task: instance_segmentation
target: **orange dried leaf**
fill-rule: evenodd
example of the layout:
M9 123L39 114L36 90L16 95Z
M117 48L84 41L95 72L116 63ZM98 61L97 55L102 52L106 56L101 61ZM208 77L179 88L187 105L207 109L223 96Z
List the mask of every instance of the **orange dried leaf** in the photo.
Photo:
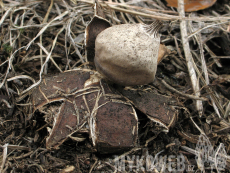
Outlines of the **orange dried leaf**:
M184 0L185 6L185 11L188 12L196 11L200 10L205 9L212 6L216 1L217 0ZM166 0L168 4L167 5L172 7L176 7L177 9L178 5L178 1L176 0Z

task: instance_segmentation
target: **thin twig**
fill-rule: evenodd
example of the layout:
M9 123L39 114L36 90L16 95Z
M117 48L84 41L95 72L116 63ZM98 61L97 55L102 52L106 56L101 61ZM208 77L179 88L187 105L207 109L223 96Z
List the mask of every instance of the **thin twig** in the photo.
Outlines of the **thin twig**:
M193 90L195 95L198 96L200 96L199 87L199 81L197 78L196 73L193 66L192 55L190 51L190 49L188 39L187 29L186 25L186 21L182 19L181 20L180 25L182 41L184 52L187 64L187 66L191 81ZM185 17L184 4L184 0L178 0L178 10L181 17L181 18ZM202 102L201 100L197 100L196 103L196 108L199 113L200 116L202 116L203 112L203 107Z

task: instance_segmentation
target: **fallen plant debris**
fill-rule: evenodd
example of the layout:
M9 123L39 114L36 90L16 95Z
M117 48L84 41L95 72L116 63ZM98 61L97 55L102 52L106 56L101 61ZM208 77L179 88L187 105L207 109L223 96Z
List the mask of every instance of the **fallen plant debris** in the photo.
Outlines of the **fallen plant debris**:
M105 19L105 15L102 9L102 8L98 2L99 1L95 1L94 8L94 16L87 26L85 30L85 44L86 48L87 60L90 62L94 62L95 52L95 41L98 34L107 28L111 26L110 22L109 21Z
M149 89L146 91L140 90L142 89L138 89L128 88L130 89L124 89L119 91L132 102L135 107L148 116L149 119L159 124L163 127L164 127L166 132L169 131L169 128L174 126L177 119L177 112L175 108L178 104L176 100L174 98L165 96L156 93L152 93L155 91L151 89Z
M122 99L121 95L116 94L111 91L107 84L99 79L95 71L85 70L73 70L50 77L44 78L42 83L34 90L32 95L33 99L34 110L39 109L41 113L46 109L45 106L57 102L64 101L61 105L53 107L49 106L49 110L53 109L54 115L47 114L46 116L52 116L46 119L52 119L53 127L46 141L46 148L58 148L68 137L79 142L84 141L83 137L71 136L75 133L79 134L87 132L90 136L93 144L98 152L105 154L106 153L111 153L120 152L136 146L138 127L138 122L136 113L131 104Z
M85 140L85 138L71 136L74 134L88 133L96 150L101 153L114 153L123 151L135 147L137 144L138 130L138 120L136 112L130 103L132 103L138 109L147 115L152 121L157 123L168 131L170 127L174 125L177 117L177 111L171 107L176 106L176 102L164 96L148 92L133 90L131 91L123 89L120 90L121 95L111 86L109 87L101 78L97 72L89 70L83 70L79 69L65 72L54 76L44 78L42 83L36 88L33 91L32 97L33 101L34 112L38 109L41 113L45 113L47 123L53 124L52 130L50 130L50 134L46 141L46 146L48 149L53 148L57 148L68 138L81 142ZM58 106L54 103L63 102ZM129 103L125 98L128 98Z
M95 17L94 0L51 0L47 1L39 0L0 0L0 96L1 105L0 128L0 151L1 155L0 172L126 172L178 172L229 172L230 164L229 155L230 151L229 128L230 103L229 98L229 49L230 41L229 36L230 4L229 0L215 1L209 1L209 9L203 6L199 11L187 12L186 0L178 0L179 7L175 4L176 9L168 7L166 1L157 0L143 1L121 0L98 1L98 10ZM160 43L167 52L163 59L158 62L155 80L148 85L129 87L119 86L101 78L95 70L93 63L94 52L88 54L89 47L85 46L84 40L85 30L91 21L98 24L105 23L102 30L110 26L142 23L148 25L155 20L159 20L164 24L159 32L161 36ZM95 35L90 39L94 40L101 31L97 30ZM200 6L200 1L190 1Z
M185 0L184 2L185 6L185 8L184 6L186 12L198 11L199 10L205 9L213 5L216 1L217 0ZM177 7L178 9L178 1L176 0L166 0L168 4L166 5L173 7Z

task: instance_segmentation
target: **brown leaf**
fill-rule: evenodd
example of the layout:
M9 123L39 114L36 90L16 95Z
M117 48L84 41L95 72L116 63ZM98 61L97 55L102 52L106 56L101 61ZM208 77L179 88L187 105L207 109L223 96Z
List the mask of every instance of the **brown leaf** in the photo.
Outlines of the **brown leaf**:
M196 11L200 10L205 9L212 6L216 1L217 0L184 0L185 6L185 11L188 12ZM167 5L172 7L176 7L177 9L178 5L178 1L176 0L166 0L168 4Z

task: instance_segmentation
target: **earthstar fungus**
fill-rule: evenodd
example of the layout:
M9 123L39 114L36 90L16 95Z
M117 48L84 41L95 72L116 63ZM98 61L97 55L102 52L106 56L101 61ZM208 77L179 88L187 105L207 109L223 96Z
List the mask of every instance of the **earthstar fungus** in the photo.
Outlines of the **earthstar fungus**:
M115 88L104 80L102 76L120 85L137 85L148 84L154 80L157 66L164 56L169 53L166 47L160 43L160 35L158 32L162 25L161 21L155 20L151 25L139 24L126 24L111 26L105 18L101 7L97 0L95 1L95 13L94 17L86 28L85 37L85 41L88 61L94 61L96 68L101 74L96 71L87 69L77 69L54 75L44 77L40 85L35 88L32 93L32 103L34 112L37 110L45 114L45 119L48 124L53 124L52 129L48 128L49 134L46 140L46 148L50 149L53 148L57 149L66 139L70 138L78 142L83 142L86 138L82 136L83 132L88 134L96 151L105 154L109 153L122 152L131 148L137 146L138 132L138 117L134 106L147 116L150 120L160 125L166 133L175 123L177 116L177 112L170 104L171 98L155 94L154 91L147 92L133 88L128 90L121 87Z
M117 84L125 86L144 85L153 82L157 68L158 63L160 62L165 55L169 53L168 49L164 45L160 44L160 36L159 31L162 26L162 22L158 20L153 21L153 23L149 25L143 24L142 23L136 24L123 24L110 26L109 22L105 18L102 10L98 2L96 0L95 7L95 13L94 17L86 28L86 34L85 40L87 56L88 61L92 61L95 65L97 70L101 73L103 77Z

